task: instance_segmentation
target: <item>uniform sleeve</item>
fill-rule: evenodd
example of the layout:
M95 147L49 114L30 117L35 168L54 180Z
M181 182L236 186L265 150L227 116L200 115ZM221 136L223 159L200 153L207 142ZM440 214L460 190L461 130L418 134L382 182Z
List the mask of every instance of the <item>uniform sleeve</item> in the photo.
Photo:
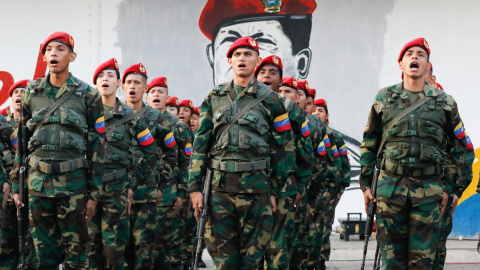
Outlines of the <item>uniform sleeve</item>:
M14 149L14 144L16 145L17 138L16 137L16 133L14 127L10 126L4 117L2 117L0 123L0 125L5 125L5 126L0 132L0 134L1 140L6 149L4 150L8 150L13 151ZM4 163L2 159L2 162L0 162L0 187L3 191L3 186L4 182L6 182L10 185L12 185L9 179L8 175L6 175L7 171Z
M178 124L175 130L175 135L177 139L178 143L178 167L176 176L175 183L177 187L177 197L184 199L186 198L188 177L188 167L190 162L190 158L192 151L192 134L190 129L184 125Z
M305 112L297 110L301 107L294 106L294 108L298 107L298 109L292 110L291 114L296 126L297 126L297 131L295 135L295 161L297 168L295 172L298 183L298 189L299 193L303 192L312 173L314 163L313 154L313 149L310 131L309 127L308 122L305 116Z
M164 189L168 181L173 181L174 171L178 161L178 148L175 136L169 123L167 119L163 114L159 114L159 118L157 122L157 146L161 148L162 171L160 172L158 182L160 191Z
M349 186L350 185L351 177L351 168L348 157L348 151L344 140L342 136L338 133L336 134L337 138L337 146L341 163L340 177L338 183L337 189L337 193L343 194L345 188Z
M314 168L312 172L310 183L308 185L308 202L311 204L315 203L315 201L320 192L323 190L326 177L327 163L327 154L323 139L326 134L326 130L324 125L320 125L318 126L313 123L309 123L311 133L311 137L312 145L315 146L313 149Z
M128 188L135 191L140 180L141 179L145 179L150 176L154 172L157 165L157 147L149 130L144 118L138 117L130 122L132 131L133 138L138 142L137 146L142 154L139 158L136 164L132 164L134 168L129 172L129 176L130 182Z
M87 91L85 99L87 110L87 123L88 127L87 134L87 145L86 158L88 162L87 177L88 181L87 185L88 193L88 200L98 200L100 196L100 188L103 183L104 163L105 141L105 129L103 104L101 98L101 97L96 89L91 88Z

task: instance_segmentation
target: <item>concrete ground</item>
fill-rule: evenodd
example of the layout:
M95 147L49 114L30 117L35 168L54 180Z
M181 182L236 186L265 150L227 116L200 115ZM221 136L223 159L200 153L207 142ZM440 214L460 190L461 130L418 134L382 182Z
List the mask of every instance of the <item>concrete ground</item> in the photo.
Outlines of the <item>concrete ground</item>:
M332 248L330 260L326 264L328 270L340 270L345 269L349 270L360 269L363 253L364 241L360 241L358 237L352 236L348 242L340 239L338 234L332 234L331 239L331 244ZM461 241L456 238L452 238L447 241L447 256L445 270L476 270L480 269L480 255L476 249L478 239L470 239ZM366 265L365 269L372 269L376 245L375 237L369 241ZM207 269L214 269L211 258L205 250L203 258L207 265Z

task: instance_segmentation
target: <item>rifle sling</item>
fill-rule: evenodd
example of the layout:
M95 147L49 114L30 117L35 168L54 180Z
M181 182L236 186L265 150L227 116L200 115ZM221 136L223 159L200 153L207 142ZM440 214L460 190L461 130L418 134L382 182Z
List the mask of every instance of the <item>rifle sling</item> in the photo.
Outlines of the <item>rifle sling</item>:
M115 119L109 122L107 126L107 129L109 129L120 125L127 122L140 115L140 113L135 112L121 119Z

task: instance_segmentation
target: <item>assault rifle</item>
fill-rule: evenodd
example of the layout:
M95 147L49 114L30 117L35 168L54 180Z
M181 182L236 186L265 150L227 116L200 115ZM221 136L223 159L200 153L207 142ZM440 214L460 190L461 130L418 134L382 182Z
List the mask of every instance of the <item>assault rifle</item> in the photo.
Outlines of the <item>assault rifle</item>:
M27 233L28 225L28 206L27 191L25 188L27 173L26 159L27 155L27 149L26 128L21 120L19 122L17 135L18 143L18 152L21 159L20 161L19 176L19 198L25 206L21 207L18 207L17 215L18 223L18 229L19 251L20 259L19 264L17 269L26 269L25 262L26 251L25 248L25 238Z
M199 220L197 226L197 246L195 255L194 270L198 270L198 262L200 261L202 254L201 249L202 251L202 245L204 244L205 240L204 236L205 228L209 206L209 201L211 192L211 185L213 173L212 174L212 170L209 166L206 171L203 193L203 208L200 214Z
M365 242L363 252L363 256L361 270L364 270L365 266L365 260L366 258L369 239L372 234L375 214L376 208L376 201L371 200L368 205L367 216L364 235L365 237ZM373 198L376 198L376 192L378 179L379 175L381 159L377 159L376 165L375 166L371 189ZM376 265L378 252L375 257L375 267ZM377 246L377 252L378 250L378 244Z

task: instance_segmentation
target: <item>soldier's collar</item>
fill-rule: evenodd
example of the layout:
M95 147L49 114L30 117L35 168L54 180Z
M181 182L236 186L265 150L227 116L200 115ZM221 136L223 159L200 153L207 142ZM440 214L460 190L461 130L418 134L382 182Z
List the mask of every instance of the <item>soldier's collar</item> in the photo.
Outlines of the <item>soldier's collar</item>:
M257 94L257 90L258 82L256 78L254 76L252 79L242 92L240 94L244 93L245 94L255 95ZM230 92L234 85L234 81L232 80L225 86L224 91L226 92Z

